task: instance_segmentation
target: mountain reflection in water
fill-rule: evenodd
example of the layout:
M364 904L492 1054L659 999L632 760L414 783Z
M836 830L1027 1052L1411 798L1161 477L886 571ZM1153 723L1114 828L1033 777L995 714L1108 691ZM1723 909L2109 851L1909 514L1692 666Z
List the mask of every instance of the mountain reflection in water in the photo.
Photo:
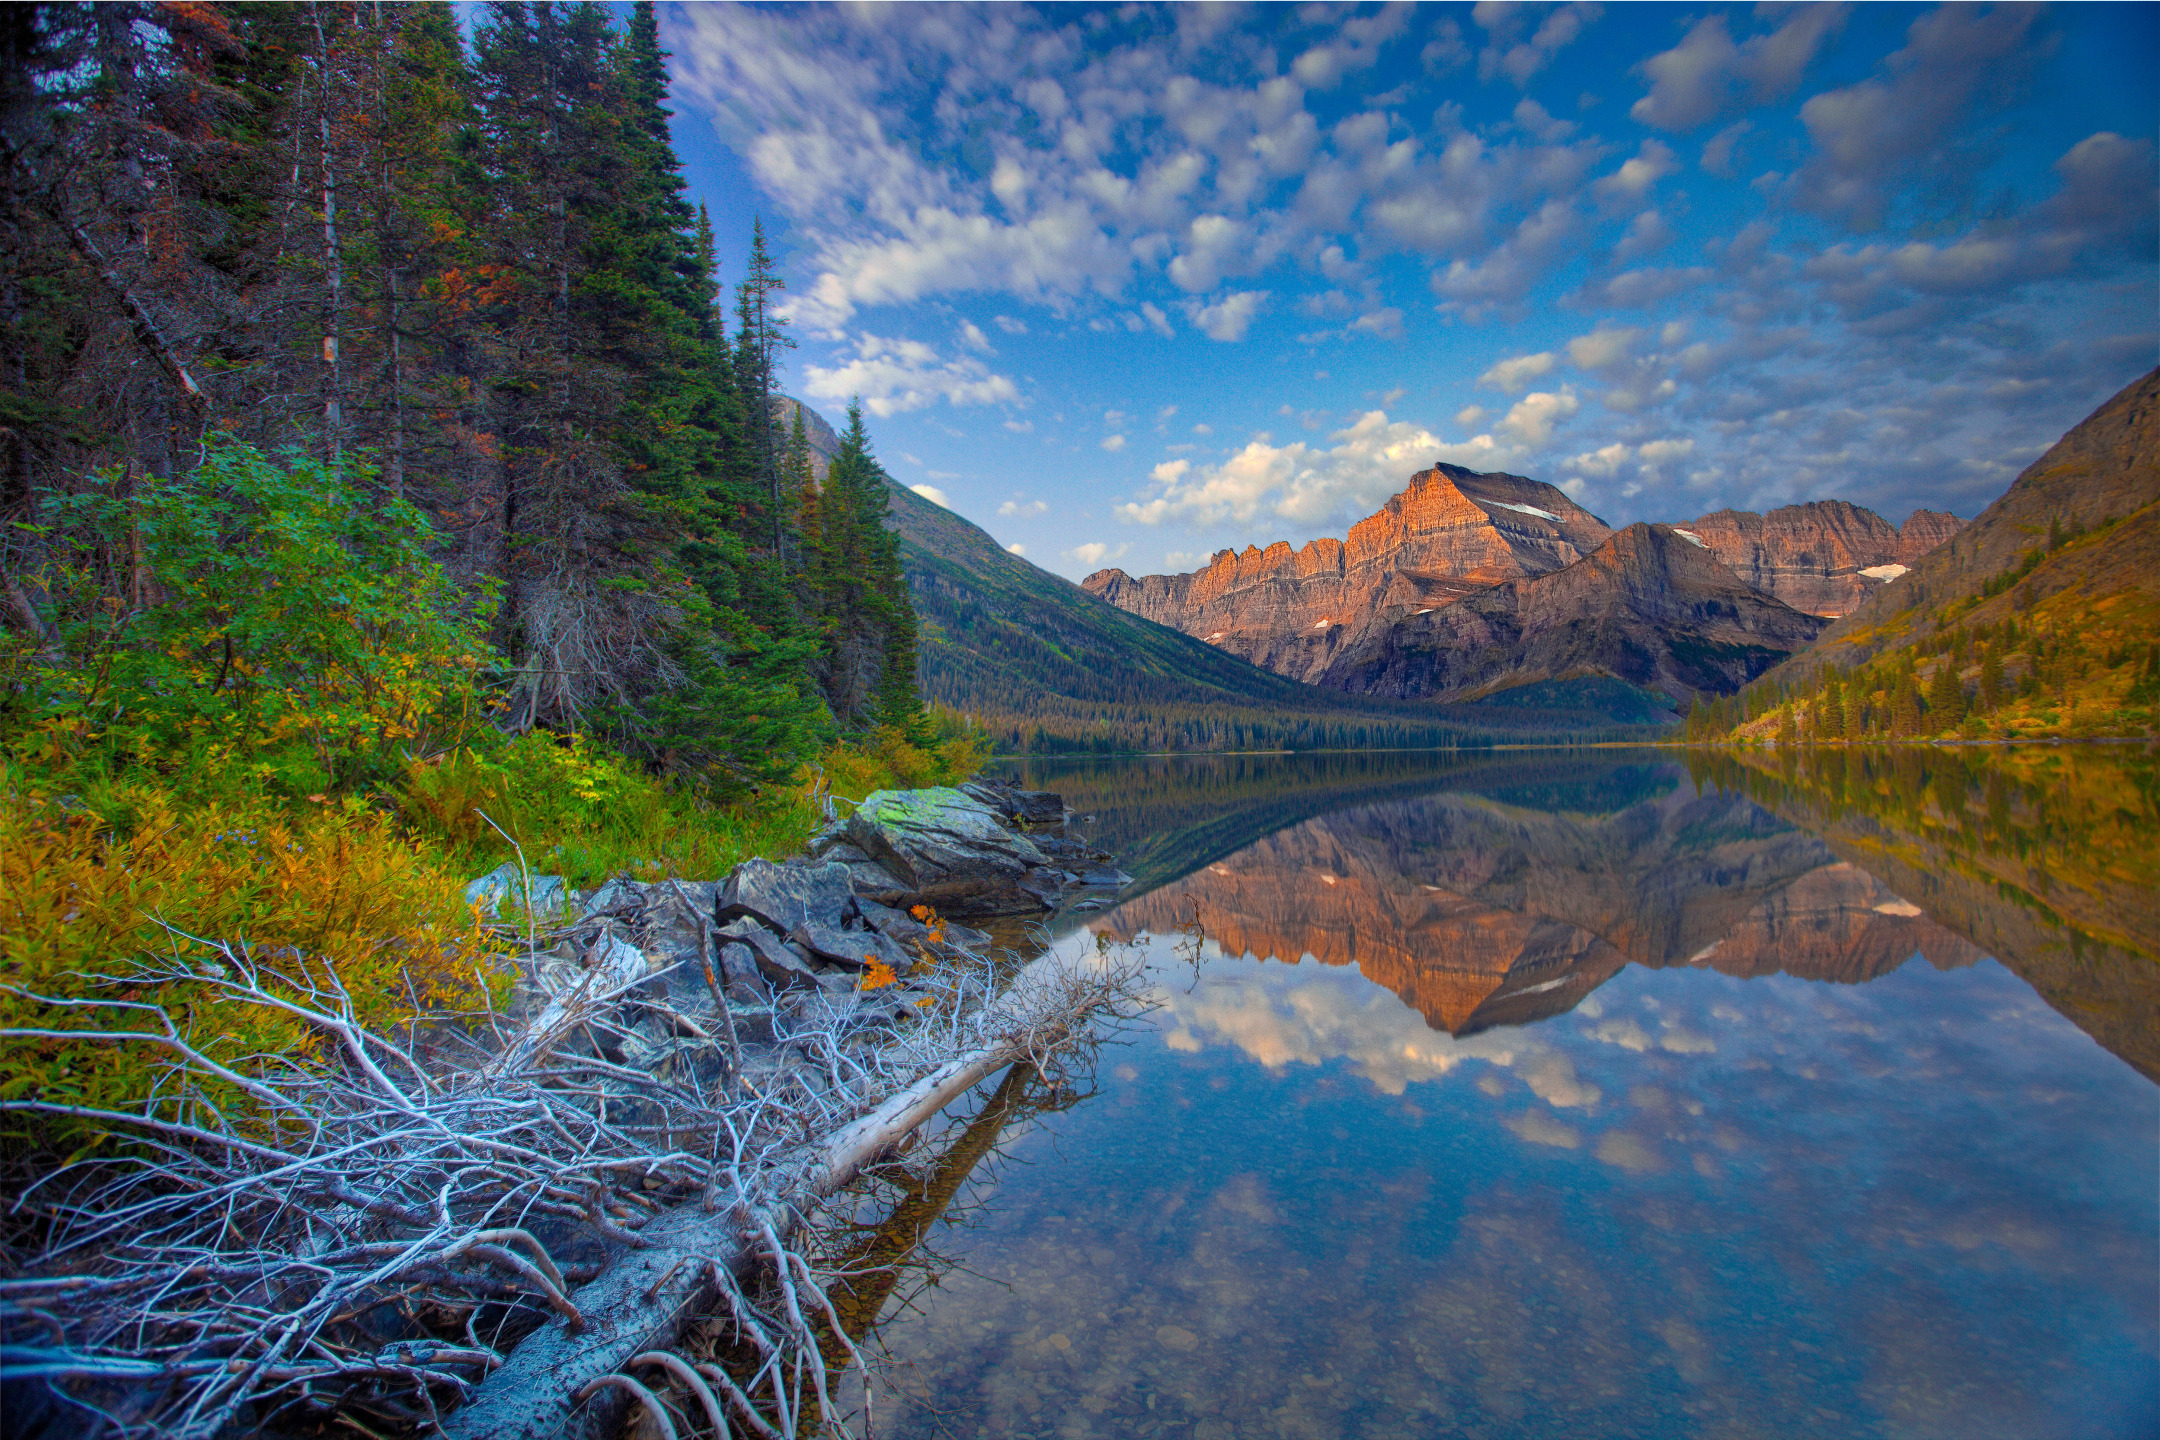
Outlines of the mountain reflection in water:
M2150 1183L2160 1152L2152 866L2160 829L2147 753L1730 757L1288 757L1030 766L1023 780L1065 792L1140 879L1115 908L1060 917L1059 947L1142 944L1158 964L1160 1010L1102 1060L1096 1093L1064 1113L1011 1128L927 1238L937 1258L877 1326L899 1387L924 1402L879 1422L893 1436L1884 1436L2144 1436L2160 1429L2160 1200Z

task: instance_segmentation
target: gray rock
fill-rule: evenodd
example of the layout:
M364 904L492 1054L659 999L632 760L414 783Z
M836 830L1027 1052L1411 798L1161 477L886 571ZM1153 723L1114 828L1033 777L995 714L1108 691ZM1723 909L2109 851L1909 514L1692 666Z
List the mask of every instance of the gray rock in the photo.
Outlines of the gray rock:
M497 914L502 905L507 904L526 909L537 919L559 918L565 914L573 897L562 876L531 876L529 897L524 891L525 883L516 862L507 862L469 884L463 893L467 905L478 905L485 914Z
M865 924L902 945L913 945L927 943L930 927L903 911L871 900L858 892L856 899L857 908Z
M640 909L650 903L646 895L647 887L619 878L612 878L583 899L579 909L581 916L587 918L604 911L615 909Z
M1133 883L1131 876L1109 865L1095 865L1079 874L1078 884L1090 888L1122 888Z
M757 979L760 973L753 950L745 942L724 943L720 948L719 959L723 985L731 986L739 982Z
M763 859L752 859L737 867L720 886L715 908L715 920L723 924L744 916L754 916L783 932L808 919L837 927L844 923L852 906L852 877L848 866L837 863L778 865Z
M818 985L820 977L814 966L757 921L746 917L721 928L719 934L726 940L738 942L750 951L759 974L773 985Z
M1013 786L996 782L970 781L959 786L962 792L988 806L1010 820L1030 826L1064 824L1068 809L1061 796L1054 793L1021 790Z
M847 931L812 920L792 928L789 938L819 960L860 971L871 959L903 972L913 964L913 956L896 942L873 930Z
M1041 899L1020 885L1030 870L1044 866L1047 857L1030 840L1007 827L996 810L952 787L937 787L917 790L872 792L849 818L848 838L881 868L908 888L906 897L872 893L881 904L907 897L952 913L992 914L1033 912L1043 908Z

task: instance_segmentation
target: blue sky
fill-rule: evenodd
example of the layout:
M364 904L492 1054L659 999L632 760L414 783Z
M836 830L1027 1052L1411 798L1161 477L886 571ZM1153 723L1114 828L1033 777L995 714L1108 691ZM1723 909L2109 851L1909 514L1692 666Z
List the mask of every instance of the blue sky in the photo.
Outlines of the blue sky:
M751 216L762 215L791 287L788 388L835 418L860 394L884 465L1040 565L1075 578L1112 562L1136 573L1195 568L1221 547L1338 535L1435 460L1545 479L1614 524L1840 496L1901 519L1918 505L1974 515L2063 430L2160 358L2160 192L2155 179L2160 6L1478 6L663 8L678 148L722 235L725 285L739 279Z

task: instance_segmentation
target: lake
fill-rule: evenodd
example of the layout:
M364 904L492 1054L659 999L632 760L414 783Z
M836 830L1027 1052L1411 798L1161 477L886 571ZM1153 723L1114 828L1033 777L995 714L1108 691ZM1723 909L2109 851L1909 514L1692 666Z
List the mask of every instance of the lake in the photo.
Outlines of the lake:
M1140 945L1155 968L1157 1008L1107 1044L1076 1089L1013 1074L954 1114L917 1163L858 1197L851 1318L887 1356L876 1430L884 1436L1473 1437L2124 1437L2160 1435L2160 874L2154 755L2145 749L1705 757L1668 751L1194 758L1020 766L1016 779L1065 793L1136 881L1112 906L1057 916L1050 942L1068 950Z

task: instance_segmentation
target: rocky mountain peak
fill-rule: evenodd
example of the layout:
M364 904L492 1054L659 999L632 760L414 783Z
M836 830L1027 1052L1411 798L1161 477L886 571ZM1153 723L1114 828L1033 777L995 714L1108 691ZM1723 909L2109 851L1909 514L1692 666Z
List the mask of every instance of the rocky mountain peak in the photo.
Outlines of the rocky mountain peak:
M1872 510L1843 500L1824 500L1777 508L1765 514L1724 509L1675 528L1695 540L1749 585L1807 613L1834 618L1851 612L1877 589L1901 575L1923 555L1958 531L1963 522L1948 512L1917 510L1900 529Z

